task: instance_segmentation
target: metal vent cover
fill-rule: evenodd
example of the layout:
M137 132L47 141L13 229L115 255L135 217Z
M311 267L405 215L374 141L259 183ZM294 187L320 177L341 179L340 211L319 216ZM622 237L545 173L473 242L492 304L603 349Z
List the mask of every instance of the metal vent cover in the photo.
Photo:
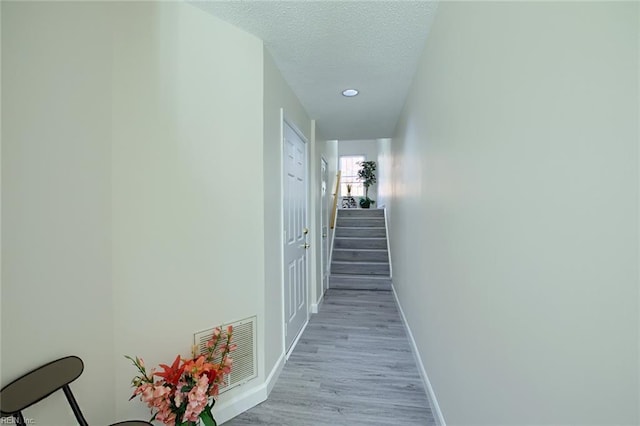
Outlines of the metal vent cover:
M223 329L230 325L233 327L233 338L232 343L237 344L237 349L230 355L233 360L233 367L231 373L225 377L226 384L220 387L219 393L222 393L247 382L257 376L257 355L256 332L256 315L236 322L221 325ZM194 334L194 345L197 346L197 351L198 355L206 353L206 344L212 337L215 327L198 332ZM220 356L215 361L220 362Z

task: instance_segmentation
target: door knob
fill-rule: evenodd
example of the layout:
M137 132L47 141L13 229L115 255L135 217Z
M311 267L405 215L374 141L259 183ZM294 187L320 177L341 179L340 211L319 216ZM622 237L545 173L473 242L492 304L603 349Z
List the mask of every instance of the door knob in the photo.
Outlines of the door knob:
M308 249L310 246L310 244L306 243L300 246L302 248Z
M303 227L303 231L302 231L304 235L307 235L309 233L309 229L305 227L304 229Z

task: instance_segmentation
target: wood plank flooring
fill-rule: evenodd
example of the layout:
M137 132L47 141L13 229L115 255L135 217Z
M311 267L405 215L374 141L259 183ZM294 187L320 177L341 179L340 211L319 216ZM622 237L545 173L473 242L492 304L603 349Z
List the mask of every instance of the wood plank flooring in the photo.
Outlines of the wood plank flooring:
M284 426L380 426L436 425L392 292L388 291L344 290L329 289L319 312L313 316L283 370L267 401L227 422L224 426L261 425Z

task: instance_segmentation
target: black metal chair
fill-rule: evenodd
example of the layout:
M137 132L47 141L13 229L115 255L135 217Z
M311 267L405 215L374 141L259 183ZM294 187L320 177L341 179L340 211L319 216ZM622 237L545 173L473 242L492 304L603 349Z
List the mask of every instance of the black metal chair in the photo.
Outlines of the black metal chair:
M84 367L83 361L77 356L69 356L48 363L37 368L24 375L5 386L0 391L0 417L9 417L14 419L15 423L20 426L27 426L22 411L27 408L46 398L58 390L62 389L80 426L89 426L83 415L77 402L71 391L69 384L82 374ZM126 421L117 423L110 426L143 426L152 424L145 421Z

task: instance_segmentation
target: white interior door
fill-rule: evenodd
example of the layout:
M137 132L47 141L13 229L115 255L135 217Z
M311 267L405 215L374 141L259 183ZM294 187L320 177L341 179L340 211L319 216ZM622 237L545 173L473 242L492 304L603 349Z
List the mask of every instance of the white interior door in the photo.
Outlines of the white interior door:
M287 353L308 320L307 284L308 278L308 246L307 237L308 233L307 216L307 146L305 142L291 126L284 122L284 156L283 163L284 185L283 211L284 217L284 281L285 343Z
M322 244L321 251L321 256L322 260L321 265L322 274L323 292L327 290L329 285L329 240L328 236L329 226L329 208L328 185L328 165L325 159L321 159L321 237Z

